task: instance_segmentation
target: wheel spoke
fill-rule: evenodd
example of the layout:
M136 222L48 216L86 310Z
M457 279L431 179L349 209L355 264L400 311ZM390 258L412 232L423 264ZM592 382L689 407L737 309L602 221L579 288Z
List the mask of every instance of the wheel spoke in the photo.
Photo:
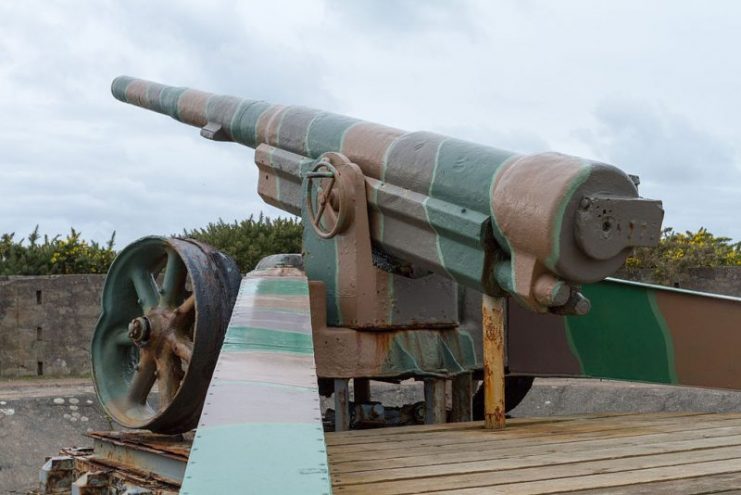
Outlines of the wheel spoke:
M144 405L154 383L155 379L156 364L149 351L141 350L138 366L129 388L128 399L129 403L135 404Z
M178 389L183 376L182 370L176 360L174 355L170 349L164 348L157 360L157 380L159 392L159 409L164 410L172 401Z
M131 276L140 305L145 312L158 304L159 298L159 290L152 274L146 270L136 270Z
M176 314L186 314L192 312L195 308L195 295L191 294L176 310Z
M185 289L185 284L187 276L187 269L184 263L180 257L174 250L170 249L167 254L167 258L162 289L163 291L161 299L161 303L165 306L170 307L175 306L182 297Z
M171 344L173 353L187 366L190 363L193 351L193 342L185 336L176 333L171 335Z
M119 346L124 346L126 347L134 345L132 339L129 337L127 328L122 328L118 331L111 337L114 345Z
M175 310L173 318L170 326L183 333L192 325L195 318L195 295L192 294Z

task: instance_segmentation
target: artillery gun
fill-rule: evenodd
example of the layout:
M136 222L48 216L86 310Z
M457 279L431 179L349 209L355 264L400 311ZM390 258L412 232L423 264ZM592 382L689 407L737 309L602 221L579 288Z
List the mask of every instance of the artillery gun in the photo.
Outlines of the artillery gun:
M523 155L426 132L409 132L303 107L276 105L121 77L112 81L113 96L124 102L152 110L199 128L202 136L215 141L231 141L253 148L259 173L258 192L265 202L303 218L303 256L283 256L266 260L240 282L234 263L224 255L185 239L146 238L125 248L111 267L103 295L103 312L93 339L93 371L98 395L109 414L124 426L171 434L199 427L189 469L193 479L214 480L219 462L228 463L220 449L263 438L258 432L272 431L275 440L262 456L279 456L289 445L303 460L298 464L316 472L303 480L320 490L326 485L326 454L312 443L322 438L316 379L334 384L339 427L348 427L347 379L425 379L427 422L445 421L444 380L454 379L459 419L470 417L471 374L482 372L497 410L487 410L487 420L502 422L503 360L482 364L473 341L482 339L485 352L503 352L504 297L509 297L530 313L587 315L591 305L579 287L605 279L622 265L633 247L657 244L664 212L659 201L641 198L631 177L612 165L556 153ZM458 288L484 294L484 338L459 327ZM152 402L155 382L160 399Z

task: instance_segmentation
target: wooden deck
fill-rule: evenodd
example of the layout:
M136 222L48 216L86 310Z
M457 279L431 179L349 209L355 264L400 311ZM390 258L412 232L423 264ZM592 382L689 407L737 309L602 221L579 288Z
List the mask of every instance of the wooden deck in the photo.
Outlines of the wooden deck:
M583 416L572 418L510 419L505 431L486 431L480 423L460 423L332 433L326 435L334 495L357 494L502 494L513 495L567 493L576 492L583 495L606 494L673 494L741 493L741 414L676 414L603 415Z

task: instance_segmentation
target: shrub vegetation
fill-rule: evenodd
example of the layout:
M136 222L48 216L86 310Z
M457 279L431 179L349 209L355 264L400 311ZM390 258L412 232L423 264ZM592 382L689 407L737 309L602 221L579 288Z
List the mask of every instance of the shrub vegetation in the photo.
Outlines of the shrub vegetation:
M115 231L107 243L103 244L83 240L80 233L73 228L66 237L41 237L37 226L27 238L16 239L13 233L0 236L0 275L36 275L82 273L106 273L116 253L114 249ZM657 248L639 248L629 257L620 275L634 278L648 270L654 283L670 285L687 280L691 268L729 266L741 266L741 242L734 242L726 237L716 237L703 227L696 231L676 232L671 228L665 228ZM279 253L301 253L302 225L300 220L292 218L271 219L260 214L257 218L251 216L243 221L225 222L220 219L204 227L183 231L182 237L191 237L209 244L233 257L243 273L250 271L263 256Z

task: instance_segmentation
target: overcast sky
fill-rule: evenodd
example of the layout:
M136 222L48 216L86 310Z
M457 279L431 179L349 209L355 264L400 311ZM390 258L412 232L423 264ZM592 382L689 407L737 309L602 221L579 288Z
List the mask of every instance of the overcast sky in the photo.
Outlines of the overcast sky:
M7 0L0 2L0 231L25 236L38 223L42 233L65 233L74 226L87 238L105 241L115 229L118 249L142 235L175 233L222 218L230 221L261 212L283 214L262 204L256 193L256 171L251 150L231 143L216 143L199 138L198 130L114 100L110 94L110 80L122 74L272 102L316 107L410 130L430 130L524 153L551 150L607 161L641 177L641 195L665 201L665 224L681 230L703 227L741 241L741 25L741 3L716 1L410 1L352 0L300 1L179 1L157 7L153 1L49 1Z

